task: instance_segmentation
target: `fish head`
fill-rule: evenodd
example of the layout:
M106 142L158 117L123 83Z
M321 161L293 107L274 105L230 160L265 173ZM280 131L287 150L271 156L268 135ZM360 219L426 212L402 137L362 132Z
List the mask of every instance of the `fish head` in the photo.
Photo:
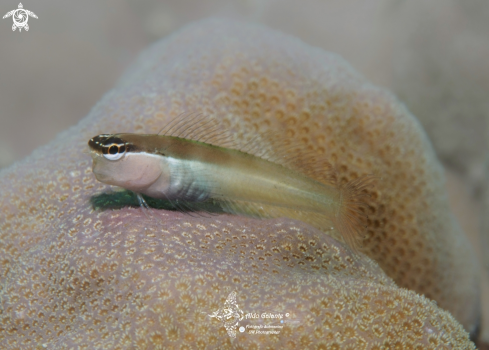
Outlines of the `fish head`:
M138 138L145 135L127 134L101 134L89 139L88 144L93 162L92 170L97 180L104 183L121 187L135 192L142 193L162 177L164 172L162 166L161 157L148 152L136 142Z

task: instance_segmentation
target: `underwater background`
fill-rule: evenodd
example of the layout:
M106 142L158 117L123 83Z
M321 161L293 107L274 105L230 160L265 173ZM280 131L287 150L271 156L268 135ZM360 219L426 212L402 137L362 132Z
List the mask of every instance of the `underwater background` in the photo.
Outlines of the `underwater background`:
M65 2L50 0L37 3L23 3L24 7L36 13L39 19L29 18L29 32L11 32L11 18L0 21L0 168L5 168L28 155L36 148L49 142L60 132L75 124L86 115L102 96L114 86L124 71L148 45L173 33L186 24L208 17L222 17L259 23L299 38L305 43L340 55L371 82L392 91L421 122L445 168L452 209L479 253L480 262L484 266L482 296L488 296L487 285L488 261L484 261L489 243L488 202L489 164L489 35L489 3L481 0L459 1L393 1L379 0L357 1L234 1L107 1ZM5 13L17 7L18 3L2 2L0 10ZM483 321L480 337L489 341L489 325ZM489 301L482 304L489 308Z

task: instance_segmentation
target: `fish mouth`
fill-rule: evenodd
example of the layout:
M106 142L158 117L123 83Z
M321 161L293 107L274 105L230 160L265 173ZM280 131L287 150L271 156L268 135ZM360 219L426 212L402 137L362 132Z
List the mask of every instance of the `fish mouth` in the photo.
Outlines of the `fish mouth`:
M101 173L95 173L94 171L95 178L100 182L104 183L108 183L109 178L108 176Z
M92 164L92 171L98 181L105 183L109 182L111 178L110 173L109 175L104 167L103 160L104 162L103 156L94 152L91 153L93 163Z

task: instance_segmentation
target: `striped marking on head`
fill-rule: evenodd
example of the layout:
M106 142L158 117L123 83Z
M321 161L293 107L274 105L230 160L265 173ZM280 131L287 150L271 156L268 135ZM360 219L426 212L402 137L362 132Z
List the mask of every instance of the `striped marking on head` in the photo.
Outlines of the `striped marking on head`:
M94 137L89 140L88 144L90 148L94 151L103 155L106 159L115 161L123 157L127 151L129 151L130 147L128 143L124 142L121 138L116 135L112 134L102 134Z

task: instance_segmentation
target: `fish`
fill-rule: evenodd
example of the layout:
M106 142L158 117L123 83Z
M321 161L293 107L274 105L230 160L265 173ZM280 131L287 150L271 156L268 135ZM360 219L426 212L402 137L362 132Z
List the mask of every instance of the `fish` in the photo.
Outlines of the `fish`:
M97 180L103 183L121 187L136 193L142 205L146 205L141 195L170 201L183 210L199 211L199 204L211 201L219 204L226 213L262 218L286 217L304 221L324 231L338 231L345 242L356 252L359 248L368 217L366 213L368 192L375 177L369 173L346 183L339 181L335 167L327 160L318 158L303 148L283 142L278 146L281 137L268 137L274 144L274 148L282 151L271 152L252 141L243 146L233 144L232 135L221 132L217 121L211 118L197 117L189 119L185 118L170 124L163 133L151 134L119 133L97 135L88 141L93 164L92 169ZM310 164L299 168L297 164Z

